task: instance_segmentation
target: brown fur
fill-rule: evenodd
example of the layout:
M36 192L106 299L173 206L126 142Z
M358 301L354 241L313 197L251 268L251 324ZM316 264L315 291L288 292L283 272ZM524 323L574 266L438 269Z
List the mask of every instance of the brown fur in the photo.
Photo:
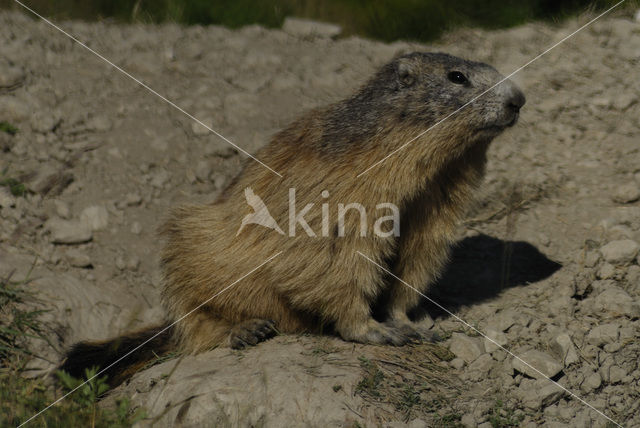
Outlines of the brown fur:
M162 296L169 322L179 319L210 298L207 304L176 324L173 336L181 351L200 352L221 345L244 346L269 337L273 331L270 319L281 333L319 332L325 326L331 326L343 339L360 342L401 344L427 334L409 320L407 312L418 304L419 295L361 256L358 251L391 270L398 276L424 293L446 263L455 228L483 177L487 148L492 139L517 119L517 111L524 102L522 94L508 81L456 115L452 116L361 177L355 176L496 82L502 77L491 67L442 54L413 54L399 58L384 67L354 96L331 106L310 112L279 133L255 157L283 174L279 177L252 160L213 204L178 207L161 230L167 241L161 257L166 279ZM259 225L249 224L236 236L243 217L253 211L245 202L244 189L249 187L262 199L286 236ZM380 203L394 203L400 210L400 236L378 237L373 234L374 220L389 213L375 208ZM289 188L295 188L297 212L308 203L315 203L304 219L318 236L310 238L298 224L295 237L288 236ZM356 210L347 211L345 237L337 236L337 205L359 202L367 212L367 237L359 236L359 216ZM371 306L382 295L386 296L386 323L373 320ZM322 236L322 203L330 205L329 236ZM447 73L456 69L469 76L469 84L453 83ZM277 257L238 282L237 280L279 252ZM320 196L325 189L330 195L326 198Z

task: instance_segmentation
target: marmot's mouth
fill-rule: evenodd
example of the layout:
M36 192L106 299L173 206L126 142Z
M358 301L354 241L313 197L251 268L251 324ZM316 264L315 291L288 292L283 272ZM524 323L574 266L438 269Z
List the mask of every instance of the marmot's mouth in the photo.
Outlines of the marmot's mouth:
M519 117L519 113L515 112L517 113L514 113L512 118L507 122L500 124L493 124L480 128L480 131L498 132L498 133L509 127L510 127L514 126L517 122Z

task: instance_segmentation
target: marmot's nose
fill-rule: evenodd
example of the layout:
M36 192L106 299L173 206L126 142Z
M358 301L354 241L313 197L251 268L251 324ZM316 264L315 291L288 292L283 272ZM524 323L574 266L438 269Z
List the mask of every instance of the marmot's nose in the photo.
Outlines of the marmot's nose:
M526 99L523 93L516 86L512 84L508 90L507 107L513 111L517 113L520 109L525 103Z

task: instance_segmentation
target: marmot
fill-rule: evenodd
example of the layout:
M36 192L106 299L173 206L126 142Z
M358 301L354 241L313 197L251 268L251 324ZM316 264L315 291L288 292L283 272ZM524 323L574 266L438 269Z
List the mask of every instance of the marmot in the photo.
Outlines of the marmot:
M84 368L94 365L104 368L207 300L206 304L106 371L111 385L116 385L147 361L172 349L195 354L222 345L238 348L258 343L278 331L284 333L318 332L329 327L345 340L366 343L401 345L416 339L430 339L430 333L408 319L407 312L418 304L420 296L361 255L367 256L424 293L445 265L456 227L483 176L488 145L502 130L515 124L526 97L509 79L490 89L504 78L491 66L440 53L413 53L398 57L385 65L351 97L330 106L310 111L273 137L270 143L256 153L256 157L283 175L279 176L251 159L214 203L177 207L161 230L167 241L161 256L165 282L162 296L167 315L165 326L157 326L105 342L83 342L73 346L61 368L76 376L82 376ZM271 214L270 223L242 221L259 207ZM396 207L400 227L394 222L382 230L381 214L395 213L383 207ZM385 308L385 320L377 321L371 315L375 303ZM366 170L399 147L404 148L373 169ZM423 134L425 130L463 106L462 110ZM277 253L277 258L255 269ZM335 211L342 207L342 220Z

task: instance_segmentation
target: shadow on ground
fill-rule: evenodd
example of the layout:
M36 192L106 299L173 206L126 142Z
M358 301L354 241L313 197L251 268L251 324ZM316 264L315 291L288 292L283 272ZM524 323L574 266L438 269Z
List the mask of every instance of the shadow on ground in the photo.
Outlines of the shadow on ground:
M507 288L526 285L544 280L561 268L560 264L548 258L534 246L526 242L518 241L505 241L485 235L480 235L462 240L453 251L451 261L440 280L431 287L428 297L454 313L463 305L470 305L491 299ZM418 319L426 312L433 318L447 316L446 312L424 298L423 302L414 315Z

